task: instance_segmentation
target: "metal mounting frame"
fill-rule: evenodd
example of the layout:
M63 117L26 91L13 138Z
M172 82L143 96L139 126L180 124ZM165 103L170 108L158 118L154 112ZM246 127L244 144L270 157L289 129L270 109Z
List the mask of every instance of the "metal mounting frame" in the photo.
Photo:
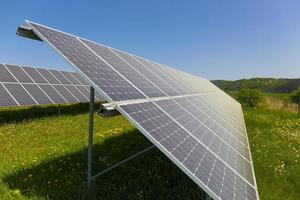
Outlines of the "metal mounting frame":
M88 192L92 194L93 188L93 181L98 177L104 174L133 159L147 152L155 147L156 146L152 145L138 152L119 162L96 174L94 175L93 176L92 171L93 143L93 135L94 115L94 89L91 85L90 88L90 93L89 112L89 122L88 141L88 159L87 178L87 184Z

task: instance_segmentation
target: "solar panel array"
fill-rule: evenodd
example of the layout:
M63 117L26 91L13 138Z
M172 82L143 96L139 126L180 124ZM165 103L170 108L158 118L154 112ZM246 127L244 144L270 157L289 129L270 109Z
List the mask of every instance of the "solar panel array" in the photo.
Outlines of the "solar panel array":
M69 34L31 22L27 22L29 28L33 28L34 33L45 42L46 42L65 58L81 76L109 101L113 102L121 113L131 121L134 125L185 173L214 199L259 199L256 184L248 140L240 104L205 79L179 71L155 62L130 54Z
M0 64L0 107L17 106L37 105L48 104L59 104L66 103L85 102L89 101L89 84L80 77L77 73L73 72L61 71L49 69L23 66L6 64ZM96 99L100 99L100 95L97 95Z

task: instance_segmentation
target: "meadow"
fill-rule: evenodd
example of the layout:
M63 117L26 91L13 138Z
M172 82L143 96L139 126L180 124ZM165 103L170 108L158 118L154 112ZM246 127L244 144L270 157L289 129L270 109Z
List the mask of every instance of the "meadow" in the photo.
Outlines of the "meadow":
M0 199L87 199L86 183L88 104L74 104L61 106L61 115L57 115L57 106L45 106L41 107L0 109ZM269 108L265 109L249 109L244 111L259 192L261 199L300 199L300 121L297 117L296 113L288 109ZM204 196L200 188L194 183L157 149L153 149L142 156L138 157L131 161L100 177L95 181L93 198L98 199L167 199L200 199ZM94 146L94 173L98 172L127 157L151 145L143 135L138 131L122 116L105 119L95 115Z

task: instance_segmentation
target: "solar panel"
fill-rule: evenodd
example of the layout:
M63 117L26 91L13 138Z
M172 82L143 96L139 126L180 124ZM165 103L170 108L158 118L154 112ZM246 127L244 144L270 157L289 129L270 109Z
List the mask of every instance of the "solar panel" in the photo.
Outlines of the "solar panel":
M257 189L248 140L240 104L230 97L207 80L199 77L176 70L158 63L69 34L31 22L26 21L28 25L40 39L46 42L67 60L84 80L94 87L106 100L111 101L122 114L132 123L173 162L214 199L259 199Z
M78 102L87 102L89 99L89 94L88 90L89 84L73 72L62 71L50 69L40 68L6 64L0 64L0 107L16 106L20 105L24 106L31 105L56 104ZM100 95L96 93L96 100L102 99Z
M18 104L14 99L8 92L1 83L0 85L0 105L1 107L12 106L17 106Z

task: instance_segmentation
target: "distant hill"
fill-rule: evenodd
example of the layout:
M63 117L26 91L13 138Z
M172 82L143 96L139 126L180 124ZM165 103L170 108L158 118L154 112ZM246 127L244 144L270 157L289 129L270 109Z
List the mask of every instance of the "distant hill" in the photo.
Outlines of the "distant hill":
M277 79L273 78L253 78L249 79L242 79L233 81L221 80L216 80L210 81L213 83L217 86L223 90L233 91L237 91L241 89L242 88L252 88L259 89L264 92L275 93L287 93L291 92L300 86L300 78L298 79L291 79L281 78Z

